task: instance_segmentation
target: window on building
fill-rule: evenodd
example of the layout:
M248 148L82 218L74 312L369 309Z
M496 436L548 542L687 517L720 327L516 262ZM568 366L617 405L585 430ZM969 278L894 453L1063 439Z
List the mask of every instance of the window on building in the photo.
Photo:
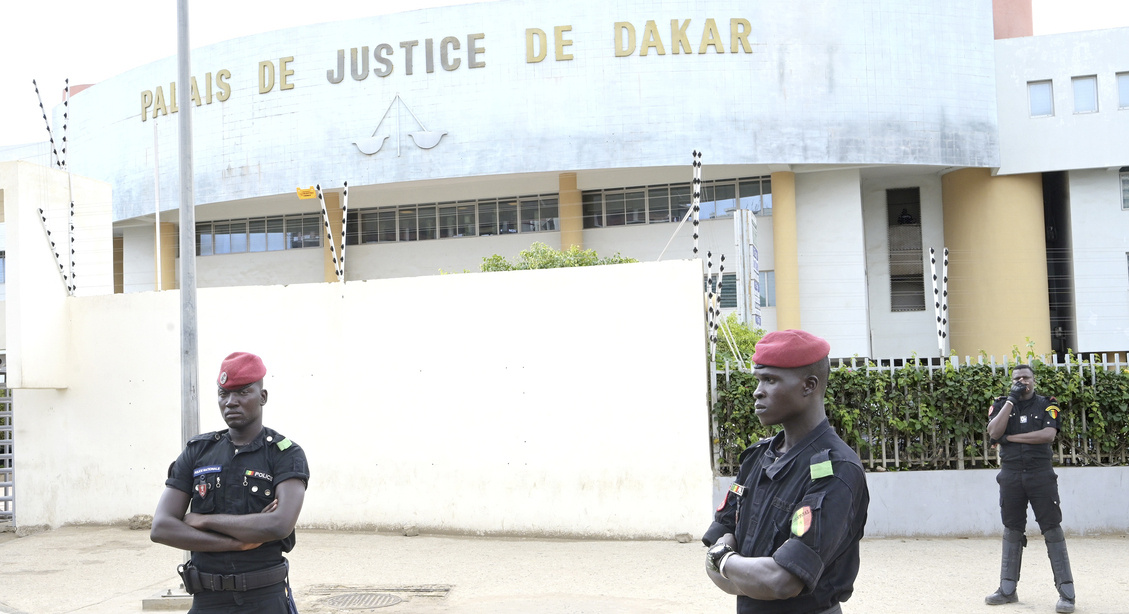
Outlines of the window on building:
M1097 87L1097 80L1096 76L1072 77L1072 83L1074 99L1074 113L1092 113L1098 111Z
M723 309L736 309L738 301L737 292L737 278L736 273L723 273L721 282L719 302L719 307ZM720 290L717 286L717 275L705 277L703 286L706 291L712 290L715 294Z
M1129 109L1129 72L1117 74L1117 80L1119 96L1119 109Z
M775 294L775 278L774 271L770 270L768 271L760 271L756 289L759 294L761 307L776 307Z
M1032 82L1028 83L1030 117L1045 117L1054 115L1053 95L1052 82L1049 80Z
M0 251L0 284L6 284L6 251Z
M905 311L925 310L925 283L923 252L922 248L920 192L919 188L887 189L889 256L891 288L891 310L896 312Z
M771 183L769 177L758 177L760 178L743 179L738 182L740 198L740 208L750 210L759 215L771 215L772 207Z
M1122 206L1123 210L1129 210L1129 166L1125 167L1121 167L1119 173L1121 190Z
M584 228L681 221L690 208L692 198L691 185L683 184L654 185L641 187L585 191L582 195ZM703 220L730 217L737 208L750 209L762 215L771 212L771 186L768 176L703 182L700 199L699 218Z
M252 252L273 251L321 246L320 233L322 227L319 214L285 216L201 222L196 224L196 251L198 256Z

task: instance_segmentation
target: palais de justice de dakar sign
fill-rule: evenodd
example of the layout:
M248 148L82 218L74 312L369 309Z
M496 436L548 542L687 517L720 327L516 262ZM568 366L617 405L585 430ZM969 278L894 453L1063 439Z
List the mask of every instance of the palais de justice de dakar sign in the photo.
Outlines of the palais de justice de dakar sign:
M338 84L349 78L362 81L371 75L386 79L398 70L408 77L422 70L430 74L438 67L445 71L487 68L487 40L483 32L433 39L400 41L397 48L388 43L336 51L336 61L325 66L327 83ZM613 26L614 54L618 58L634 55L657 58L668 54L753 53L749 38L751 28L750 21L742 18L729 18L727 34L714 18L706 18L699 24L689 19L672 19L669 24L648 20L641 28L630 22L615 22ZM551 56L554 61L571 61L584 45L572 39L572 25L564 25L545 30L530 27L525 30L525 59L528 64L541 63ZM259 95L294 89L292 64L294 56L259 61L257 69ZM227 101L231 95L232 71L225 68L205 74L202 87L195 76L191 77L191 97L196 106ZM141 121L177 112L176 81L169 83L167 93L163 85L141 92Z

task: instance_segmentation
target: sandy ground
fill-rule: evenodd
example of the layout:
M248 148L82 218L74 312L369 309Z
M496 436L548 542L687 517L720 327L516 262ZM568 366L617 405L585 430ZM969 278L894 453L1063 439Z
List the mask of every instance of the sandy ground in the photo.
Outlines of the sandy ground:
M300 530L297 547L291 555L293 585L302 614L338 612L385 614L513 614L734 613L734 599L712 587L702 568L705 549L699 542L683 544L672 541L585 541L394 535ZM64 527L19 538L10 533L0 535L0 611L6 614L105 613L142 612L142 601L179 586L174 567L183 559L180 552L149 542L147 532L120 527ZM1037 533L1029 536L1017 604L992 607L982 601L997 586L1000 544L996 539L869 538L863 541L861 569L854 596L843 607L848 614L946 613L951 612L1009 614L1053 611L1056 597L1044 544ZM1077 613L1129 614L1129 536L1067 537L1079 596ZM377 595L394 595L404 601L387 607L359 609L347 600Z

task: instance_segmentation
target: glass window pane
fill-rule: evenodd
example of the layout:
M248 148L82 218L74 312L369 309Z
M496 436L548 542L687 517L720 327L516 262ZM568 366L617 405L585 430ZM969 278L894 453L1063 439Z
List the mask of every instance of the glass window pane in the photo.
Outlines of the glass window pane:
M1120 174L1122 201L1122 208L1128 210L1129 210L1129 167L1120 168Z
M413 241L417 240L417 216L415 207L408 207L399 209L399 241Z
M266 222L267 234L267 251L276 251L285 249L284 217L275 217L273 218L268 218Z
M418 207L419 240L432 240L438 238L437 229L436 206Z
M661 222L665 222L670 220L670 203L669 190L666 186L662 188L653 188L648 190L648 221L652 223Z
M758 290L760 297L760 307L772 307L776 305L775 300L775 284L774 271L760 271L759 276Z
M672 221L681 221L686 215L689 210L692 197L691 188L688 184L683 186L670 186L671 218Z
M748 180L739 182L739 204L740 208L752 211L755 213L760 211L762 206L761 193L761 186L759 180Z
M359 244L360 236L360 225L359 221L360 215L360 211L355 211L348 215L346 223L346 244L350 246Z
M1129 73L1121 73L1117 75L1117 79L1119 95L1119 108L1125 109L1129 107Z
M396 229L396 209L385 209L380 210L376 213L378 230L377 237L377 242L395 242L397 238Z
M559 223L558 200L555 198L549 197L540 199L540 230L553 231L559 229Z
M302 248L321 247L321 238L325 231L323 217L319 214L311 214L302 217L302 225L303 231L302 244Z
M603 203L603 196L601 192L598 191L594 192L587 192L582 194L583 224L583 228L598 228L604 226Z
M1097 95L1097 81L1096 76L1074 77L1072 81L1074 96L1075 113L1087 113L1098 111Z
M616 193L605 193L604 198L607 226L614 226L625 225L626 221L625 216L625 198L622 192Z
M483 201L478 203L478 234L481 236L497 235L497 201Z
M369 211L360 214L360 240L361 244L374 243L378 241L378 216L376 211Z
M771 181L769 177L764 177L761 184L762 194L762 206L761 215L772 215L772 200Z
M498 215L499 229L501 234L518 233L518 213L516 201L503 202L498 203Z
M210 222L197 224L196 228L197 236L197 254L201 256L209 255L213 255L213 244L212 225Z
M446 238L458 236L458 225L457 210L455 206L451 205L447 205L438 207L440 238Z
M624 195L624 201L626 221L627 224L637 224L646 223L646 205L644 191L638 191L626 192Z
M732 216L732 211L737 207L736 192L736 188L735 184L728 183L715 185L716 217L728 217Z
M700 198L700 204L699 219L704 220L716 217L715 188L713 185L703 185Z
M214 249L214 254L225 254L230 253L230 243L229 224L225 223L214 224L214 236L215 240Z
M539 213L538 200L535 198L528 198L520 200L520 232L531 232L539 230Z
M247 233L247 221L233 222L229 225L230 241L230 245L231 253L243 253L247 251L248 244Z
M477 204L458 205L458 236L476 236L477 223L476 218Z
M266 251L266 219L258 219L248 221L249 247L249 251L254 252L262 252Z
M1030 110L1030 117L1053 116L1054 112L1052 82L1050 81L1028 82Z

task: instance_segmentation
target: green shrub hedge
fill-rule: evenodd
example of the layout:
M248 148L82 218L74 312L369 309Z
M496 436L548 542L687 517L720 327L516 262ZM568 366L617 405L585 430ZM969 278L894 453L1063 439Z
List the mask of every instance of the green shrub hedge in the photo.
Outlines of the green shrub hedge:
M944 469L997 466L997 452L990 446L985 432L989 408L995 396L1006 394L1010 384L1008 366L987 364L929 366L912 361L898 368L879 367L873 362L840 364L831 371L825 403L830 421L842 438L857 451L868 469L885 470ZM1129 430L1129 368L1084 362L1070 355L1063 364L1048 365L1029 356L1027 361L1035 368L1038 394L1056 397L1062 410L1062 428L1055 442L1056 462L1069 465L1125 465ZM763 427L752 411L756 379L747 371L718 375L718 399L713 409L718 473L732 475L739 455L749 445L776 432L777 427Z

